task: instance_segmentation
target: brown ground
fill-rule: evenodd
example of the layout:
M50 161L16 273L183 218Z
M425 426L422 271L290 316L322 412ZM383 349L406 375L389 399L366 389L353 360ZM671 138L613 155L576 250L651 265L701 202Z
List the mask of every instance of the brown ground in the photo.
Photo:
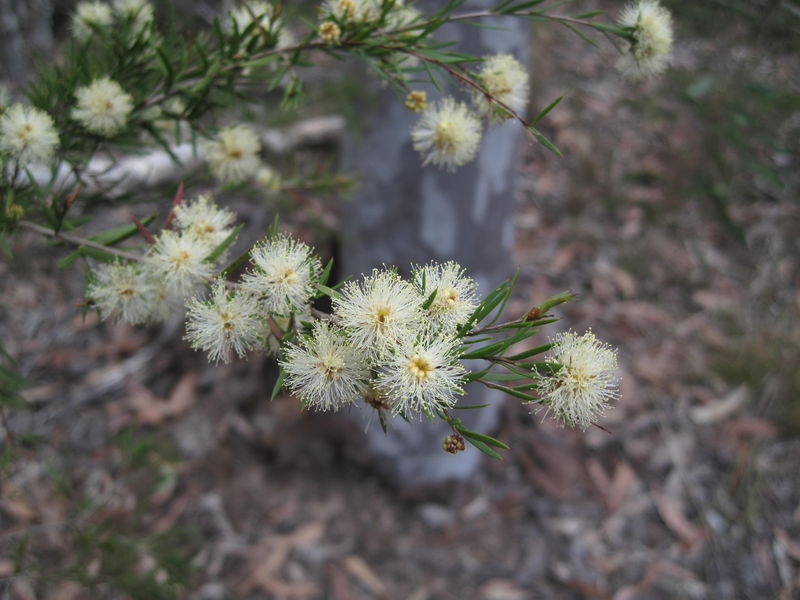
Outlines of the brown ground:
M0 587L11 598L64 599L115 596L102 585L88 596L67 579L123 582L141 598L160 598L153 583L180 572L182 550L195 549L188 598L380 598L512 600L534 598L650 599L655 598L792 598L800 596L800 448L797 400L800 357L797 174L798 114L781 105L771 114L757 112L756 128L783 144L783 152L749 136L743 159L723 126L736 107L727 107L727 92L743 74L798 94L797 56L743 37L750 29L727 28L712 42L686 29L675 73L656 85L622 86L610 67L614 52L594 49L566 31L540 31L534 76L537 106L570 91L544 127L567 157L559 159L534 146L527 149L520 190L517 259L523 272L513 312L564 288L581 294L561 311L567 328L593 327L600 337L620 347L624 398L603 423L610 431L570 432L533 418L509 401L498 436L514 449L504 462L487 461L471 482L420 490L396 490L369 468L359 431L341 419L301 415L293 399L264 400L271 371L266 359L212 368L183 344L178 324L160 331L100 325L91 313L84 323L74 305L82 290L74 271L58 272L52 263L58 251L30 252L42 243L20 235L15 262L1 265L3 322L10 349L35 385L27 394L35 410L13 415L14 429L43 435L38 441L16 436L16 457L0 497ZM711 71L719 86L692 105L683 92ZM773 165L784 185L743 167L749 160ZM721 214L701 175L714 180L730 219ZM12 576L16 556L22 557L23 575Z

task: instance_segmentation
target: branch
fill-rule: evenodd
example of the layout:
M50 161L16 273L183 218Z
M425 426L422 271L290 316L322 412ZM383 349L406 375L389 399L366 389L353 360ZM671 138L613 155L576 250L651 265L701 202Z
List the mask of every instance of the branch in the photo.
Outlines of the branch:
M22 221L18 223L18 227L25 228L55 240L67 242L74 245L90 247L116 256L127 260L140 261L141 257L132 253L106 246L67 232L56 232L55 230L38 225L29 221Z

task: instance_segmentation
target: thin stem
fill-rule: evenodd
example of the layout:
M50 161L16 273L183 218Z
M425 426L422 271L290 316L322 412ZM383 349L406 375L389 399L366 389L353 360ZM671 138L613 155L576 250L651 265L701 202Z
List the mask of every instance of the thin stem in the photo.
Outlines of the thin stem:
M135 254L122 250L112 248L67 232L56 232L55 230L41 226L31 222L23 220L18 223L20 227L28 229L50 238L70 243L74 245L90 247L116 256L127 260L140 261L141 257Z
M486 332L500 329L507 326L520 322L520 319L514 319L516 320L507 321L499 324L489 325L478 329L474 329L468 332L465 336L466 337L474 336Z
M5 412L5 408L2 406L0 406L0 420L6 433L6 437L5 444L8 449L13 445L14 439L14 433L11 429L8 423L7 416Z
M500 107L518 121L529 131L535 129L531 123L510 107L505 103L499 100L490 93L481 85L469 77L461 71L439 60L432 58L413 50L399 48L396 50L409 54L446 70L451 76L464 83L483 94L490 102Z

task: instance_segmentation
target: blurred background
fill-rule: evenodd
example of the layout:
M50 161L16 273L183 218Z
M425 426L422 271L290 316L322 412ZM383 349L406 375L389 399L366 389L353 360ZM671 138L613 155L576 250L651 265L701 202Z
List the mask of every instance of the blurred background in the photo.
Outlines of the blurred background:
M266 356L214 367L182 341L181 323L151 329L101 323L93 313L81 318L81 268L57 269L65 251L21 233L13 239L14 258L0 263L0 332L28 381L27 406L9 415L15 440L4 439L0 465L0 593L3 598L195 598L201 600L280 598L523 599L800 598L800 274L800 4L792 0L672 1L676 38L674 67L656 83L626 84L613 68L617 51L600 36L596 47L556 25L530 25L531 112L565 96L541 127L563 152L563 159L520 137L513 152L519 162L507 211L514 216L513 257L493 271L501 280L520 267L520 279L507 314L517 316L553 293L571 289L579 298L558 309L558 330L592 328L599 337L619 347L623 398L596 429L565 431L506 398L494 434L513 448L502 462L481 458L474 474L437 484L410 486L374 463L363 425L341 415L305 414L291 397L268 401L276 367ZM365 135L353 98L378 97L354 62L344 77L325 77L325 62L307 72L309 97L303 106L280 118L265 98L264 120L278 132L299 119L337 115L343 124L269 159L284 173L341 165L347 145ZM242 237L255 240L278 211L286 227L330 256L339 256L352 193L296 189L277 194L217 196L248 221ZM18 84L29 74L31 52L59 53L72 3L2 1L4 77ZM166 204L174 186L157 194L87 207L108 227ZM187 28L204 27L221 9L218 3L175 2ZM603 8L614 16L624 3L600 0L571 3L570 12ZM311 3L291 2L288 13L313 15ZM430 460L471 460L441 453Z

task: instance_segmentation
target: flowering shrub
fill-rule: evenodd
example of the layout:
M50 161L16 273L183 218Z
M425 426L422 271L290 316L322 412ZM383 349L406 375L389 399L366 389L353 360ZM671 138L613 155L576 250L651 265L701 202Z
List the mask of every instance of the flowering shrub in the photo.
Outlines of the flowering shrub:
M409 135L424 164L453 171L469 163L477 154L484 128L513 119L549 150L558 151L536 126L558 103L557 99L531 119L526 117L530 84L526 68L511 54L471 57L435 40L433 36L446 23L509 16L598 31L621 40L618 67L629 78L656 76L667 67L672 44L671 18L657 0L640 0L624 8L615 26L594 20L598 13L568 16L553 12L560 2L501 0L491 9L461 14L456 0L427 15L400 0L327 0L320 5L318 24L302 35L287 23L281 3L244 2L215 23L214 30L187 41L160 26L153 7L145 0L117 0L113 2L80 2L72 17L73 36L62 61L39 72L30 85L26 102L4 106L0 121L0 240L8 250L7 237L21 227L78 247L66 263L79 256L93 260L86 299L104 315L132 324L159 322L186 310L186 338L214 362L261 351L274 355L282 368L272 397L285 386L311 410L333 410L357 404L377 412L385 429L388 417L444 419L454 431L443 447L452 453L464 448L462 437L492 457L504 443L465 428L452 410L470 408L457 404L467 382L476 382L537 406L570 426L588 427L617 395L614 352L589 334L557 334L547 343L518 353L510 350L556 320L547 311L571 296L560 294L516 319L499 322L514 280L482 293L467 272L454 262L415 265L406 279L393 267L385 267L341 285L330 285L331 263L324 266L311 247L279 232L277 226L232 262L226 253L240 231L235 214L204 195L184 201L182 187L161 229L152 234L148 218L87 238L75 232L84 222L70 215L94 155L139 152L149 145L173 155L174 146L187 140L207 164L211 175L226 185L280 188L283 178L260 158L261 141L255 129L240 123L216 129L209 117L214 108L248 98L250 89L282 90L284 106L297 103L303 96L301 70L318 53L358 56L398 91L407 108L421 115ZM430 98L411 84L420 75L439 86L439 77L451 78L462 86L464 97ZM142 253L120 248L119 243L140 234L148 244ZM320 312L313 302L324 295L332 300L332 312ZM249 260L250 268L236 281L230 274ZM484 363L473 371L462 362L472 358Z

